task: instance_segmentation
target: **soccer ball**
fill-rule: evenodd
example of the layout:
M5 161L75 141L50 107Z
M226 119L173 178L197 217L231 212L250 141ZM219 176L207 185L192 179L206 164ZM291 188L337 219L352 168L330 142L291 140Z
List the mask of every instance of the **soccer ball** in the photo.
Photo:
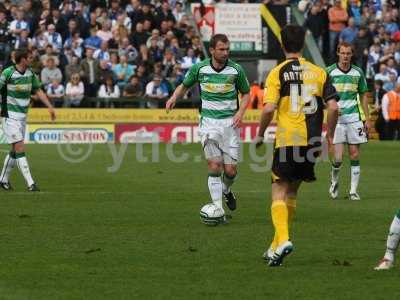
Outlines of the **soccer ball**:
M203 206L200 211L200 218L203 223L210 226L215 226L223 222L225 219L224 211L212 203L210 203Z

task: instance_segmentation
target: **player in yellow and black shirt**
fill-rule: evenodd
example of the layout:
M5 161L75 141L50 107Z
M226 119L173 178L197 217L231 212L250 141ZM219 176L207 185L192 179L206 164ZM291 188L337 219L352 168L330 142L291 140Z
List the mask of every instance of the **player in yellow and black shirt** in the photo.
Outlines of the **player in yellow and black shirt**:
M273 224L275 228L275 236L269 249L264 253L264 257L268 262L270 266L278 266L282 264L283 258L293 250L293 245L289 238L289 222L295 212L297 192L302 180L307 182L315 180L314 169L315 160L321 151L321 139L324 105L328 110L327 122L328 126L328 141L331 142L334 133L338 115L337 101L339 98L335 89L332 85L325 70L305 60L301 55L304 44L305 33L302 27L288 24L281 32L282 44L286 58L284 62L273 68L266 80L264 98L265 105L261 116L259 133L256 141L257 147L263 143L265 130L271 122L276 109L277 125L275 147L272 168L272 202L271 211Z

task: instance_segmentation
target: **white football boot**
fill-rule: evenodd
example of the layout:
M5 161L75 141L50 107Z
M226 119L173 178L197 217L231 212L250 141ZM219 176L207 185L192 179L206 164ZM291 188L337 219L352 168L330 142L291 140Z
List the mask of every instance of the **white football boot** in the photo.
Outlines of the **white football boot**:
M349 196L350 200L354 201L358 201L361 200L360 195L359 197L358 193L350 193Z
M271 259L268 264L269 266L274 267L281 266L284 258L288 255L293 251L293 245L291 241L286 241L279 245L275 251Z
M329 193L332 199L337 199L339 191L339 183L337 182L331 182L331 185L329 189Z
M377 266L373 269L376 270L388 270L394 267L394 262L388 259L384 258L382 259L381 259Z

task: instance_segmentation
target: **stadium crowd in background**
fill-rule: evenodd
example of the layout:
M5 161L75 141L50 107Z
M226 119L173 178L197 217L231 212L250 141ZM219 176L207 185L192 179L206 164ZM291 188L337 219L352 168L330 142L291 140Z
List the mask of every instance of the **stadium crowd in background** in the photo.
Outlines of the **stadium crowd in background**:
M305 24L317 43L328 66L336 61L337 44L343 41L353 45L354 57L353 63L363 69L370 84L374 102L375 111L378 115L376 126L380 139L400 139L400 89L395 87L400 81L400 36L399 1L391 0L382 1L378 0L363 1L353 0L346 1L336 0L307 1L301 0L298 5L299 9L304 12L306 20Z
M109 100L118 96L152 98L146 102L125 102L114 106L127 107L162 107L161 99L165 99L182 82L187 69L204 58L201 39L196 33L185 7L192 2L207 4L222 2L289 4L298 1L278 0L249 1L245 0L205 0L201 1L151 0L7 0L0 2L0 71L12 63L12 49L30 48L34 55L32 70L38 74L48 94L57 107L83 106L114 107ZM382 139L400 138L400 114L389 112L400 107L400 97L394 97L393 93L382 102L386 93L395 90L396 83L400 83L400 35L399 2L394 0L372 0L368 1L350 0L300 0L298 6L305 16L305 24L315 39L327 64L333 63L336 58L336 46L339 41L350 42L354 48L354 63L363 69L371 86L382 86L373 92L378 121L375 127ZM253 83L249 108L261 108L261 87ZM99 97L106 100L91 103L84 100ZM71 78L81 77L76 84Z
M154 78L159 78L159 84L163 97L170 95L177 85L182 82L185 71L203 58L202 44L185 12L185 1L156 1L122 0L96 1L56 0L52 1L18 0L5 0L0 3L0 64L2 70L12 63L12 49L28 48L33 51L34 57L32 68L40 78L49 96L54 99L57 106L71 107L81 107L83 98L98 97L106 99L124 96L141 96L146 95L153 99L146 104L155 107L161 106L154 99L159 99L160 92L154 86ZM113 106L106 100L104 103L93 103L92 106Z

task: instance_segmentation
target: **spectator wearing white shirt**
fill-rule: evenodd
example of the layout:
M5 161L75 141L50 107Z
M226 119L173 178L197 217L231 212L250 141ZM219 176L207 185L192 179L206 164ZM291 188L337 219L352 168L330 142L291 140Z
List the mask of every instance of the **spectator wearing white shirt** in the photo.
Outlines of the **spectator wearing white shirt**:
M60 83L62 80L62 75L61 71L57 66L56 68L54 58L50 57L49 56L46 63L46 67L42 69L41 74L41 81L43 85L47 88L48 85L55 79L59 81Z
M80 36L80 32L78 31L74 33L72 37L66 39L64 45L64 49L71 48L74 54L80 58L82 58L83 52L83 40Z
M47 26L47 30L44 34L49 44L53 46L54 51L59 52L62 48L63 44L62 43L62 39L61 35L57 32L55 30L55 26L54 24L50 24Z
M379 73L375 74L374 79L375 81L380 80L383 82L383 86L390 81L389 72L388 73L386 64L381 63L379 67ZM384 88L386 91L385 87Z
M114 103L110 100L114 99L118 99L120 96L120 90L118 86L119 85L114 84L112 77L107 77L105 81L100 87L98 94L98 97L102 99L96 103L96 107L98 108L102 106L112 108L114 107Z
M65 91L64 87L60 82L58 79L53 79L51 83L49 84L47 88L46 93L48 97L52 102L55 107L61 107L63 103L64 99Z
M185 14L184 10L183 9L183 4L180 2L176 2L175 7L172 12L176 20L176 22L180 22L180 21Z
M191 48L190 47L187 51L187 55L182 58L182 61L181 66L183 70L187 70L197 63L200 62L200 58L195 56L195 53L193 49Z
M15 38L20 35L21 31L25 29L29 31L29 25L24 19L24 12L22 9L18 9L16 15L16 19L11 22L10 25L10 30L12 34Z
M397 79L398 76L398 72L396 67L396 63L394 58L389 58L387 61L387 69L389 73L394 74Z
M367 61L366 76L368 78L374 78L376 71L377 66L382 55L381 50L381 46L378 41L369 48L369 52Z
M152 100L148 101L147 100L146 106L149 108L159 108L159 106L160 100L164 99L169 96L168 95L168 91L164 90L161 84L161 79L162 78L157 75L155 75L152 81L149 82L146 86L146 92L145 94L146 98L150 98Z
M117 17L117 19L112 21L112 28L115 29L122 25L123 26L128 30L128 34L129 33L131 32L132 22L130 18L125 11L123 12L121 12Z
M160 31L157 29L153 29L151 33L151 35L147 40L146 45L149 49L151 47L152 41L152 40L156 40L157 42L157 46L161 49L165 48L164 47L164 43L163 39L160 35Z
M71 76L71 79L67 84L65 92L65 98L64 107L79 107L84 96L84 85L80 78L79 74L77 73L76 73Z
M382 56L382 53L381 46L378 41L377 43L372 44L369 50L369 56L371 56L371 61L373 64L377 64Z

